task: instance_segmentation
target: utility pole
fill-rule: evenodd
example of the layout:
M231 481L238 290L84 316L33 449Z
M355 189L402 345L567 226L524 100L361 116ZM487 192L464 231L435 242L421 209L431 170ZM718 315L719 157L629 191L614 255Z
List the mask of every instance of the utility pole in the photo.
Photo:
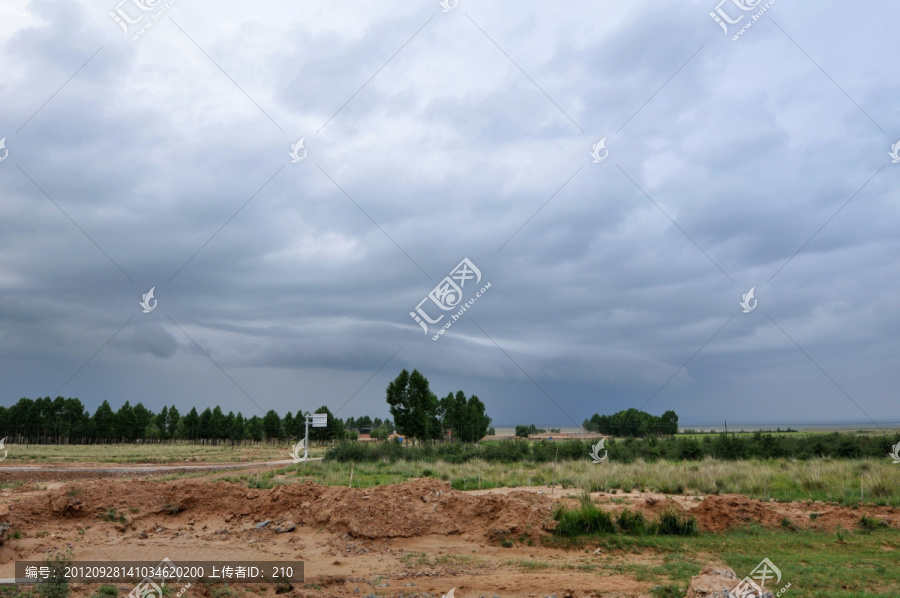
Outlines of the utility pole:
M306 460L308 457L309 432L309 426L311 422L311 415L306 414L305 419L305 427L304 450L304 455L303 459Z

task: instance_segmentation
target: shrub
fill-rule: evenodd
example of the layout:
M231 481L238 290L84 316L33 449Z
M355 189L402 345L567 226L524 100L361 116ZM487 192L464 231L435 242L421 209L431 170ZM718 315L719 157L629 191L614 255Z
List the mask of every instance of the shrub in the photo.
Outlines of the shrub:
M558 509L554 515L559 523L553 532L559 535L572 538L582 535L593 535L603 533L616 533L611 516L608 512L600 510L589 501L582 501L580 508L573 510L562 508Z
M881 528L886 527L888 525L886 521L863 515L859 520L858 524L862 529L866 531L870 531Z
M659 535L690 536L695 536L699 534L699 528L695 517L687 517L680 513L674 510L669 510L660 514L651 529L652 533Z
M634 513L625 508L618 516L616 521L621 531L624 533L632 535L643 535L647 533L647 522L642 513Z
M675 584L672 584L664 586L659 585L652 588L650 593L656 598L682 598L685 594L687 590Z
M101 514L100 518L104 521L125 524L127 521L126 517L123 514L119 513L115 507L109 507L107 511Z
M67 544L67 546L64 550L60 551L55 547L47 550L44 560L45 566L49 567L49 577L43 580L37 585L36 594L42 598L67 598L70 590L68 579L65 575L66 569L70 566L74 551L71 544Z

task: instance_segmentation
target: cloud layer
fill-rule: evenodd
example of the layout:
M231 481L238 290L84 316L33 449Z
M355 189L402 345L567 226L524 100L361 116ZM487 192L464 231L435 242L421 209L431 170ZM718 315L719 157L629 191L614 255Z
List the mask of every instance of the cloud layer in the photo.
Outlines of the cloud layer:
M126 35L110 16L116 3L39 0L7 2L1 10L0 133L10 154L0 165L0 401L7 405L22 396L78 396L92 409L102 401L210 405L251 413L329 407L342 415L385 415L384 388L402 367L423 371L439 395L462 388L483 398L495 423L578 424L589 415L632 407L678 411L684 423L898 421L898 184L900 169L887 154L900 135L900 68L893 59L899 5L884 1L863 8L825 1L814 9L776 2L735 42L709 17L715 3L569 3L503 2L485 6L464 0L445 14L438 2L275 3L264 10L245 3L173 2L157 21L130 0L118 7L137 22ZM434 342L408 314L466 256L492 288ZM145 315L137 302L153 286L159 306ZM745 315L737 302L753 286L758 307ZM596 164L588 152L604 136L609 158ZM289 150L302 136L307 156L292 164ZM752 19L730 2L720 6L727 14Z

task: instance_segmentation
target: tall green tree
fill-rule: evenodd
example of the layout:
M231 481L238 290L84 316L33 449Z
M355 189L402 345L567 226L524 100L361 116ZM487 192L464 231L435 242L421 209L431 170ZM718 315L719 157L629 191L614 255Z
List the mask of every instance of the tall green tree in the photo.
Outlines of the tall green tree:
M264 433L267 440L278 439L282 437L281 424L281 420L276 411L270 409L264 416L262 423Z
M225 438L226 436L224 423L225 417L220 407L218 405L212 410L210 422L210 437L217 440Z
M438 419L438 401L436 396L431 392L427 378L415 369L411 374L404 368L399 375L388 386L386 390L386 399L397 430L401 434L420 441L438 437L440 433L440 423Z
M179 428L182 423L182 418L179 411L175 405L173 404L169 409L166 420L166 433L169 438L179 438Z
M160 433L160 438L165 439L169 438L169 433L167 423L168 418L169 414L169 410L167 406L164 406L160 412L154 417L156 426Z
M212 412L208 406L199 416L199 430L198 437L202 439L208 439L212 438L212 430L211 428Z
M135 431L136 422L134 410L127 399L116 413L115 418L115 426L118 439L133 440L136 436L136 429Z
M264 431L262 423L262 419L255 415L246 421L246 437L257 442L263 440L264 435Z
M221 438L228 440L235 440L235 437L233 435L235 416L233 412L229 411L228 415L225 415L222 421L221 430Z
M111 441L116 438L116 416L109 404L105 399L95 412L92 418L92 424L96 437L102 440Z
M294 418L291 412L289 410L282 419L282 428L284 436L289 438L293 436L295 428Z
M245 419L241 412L239 412L234 418L233 424L231 430L231 438L235 440L244 440L247 436Z
M185 437L192 440L199 438L200 426L200 418L195 407L192 407L190 411L182 419L184 426Z
M660 434L673 435L678 434L678 416L673 410L667 410L660 418Z

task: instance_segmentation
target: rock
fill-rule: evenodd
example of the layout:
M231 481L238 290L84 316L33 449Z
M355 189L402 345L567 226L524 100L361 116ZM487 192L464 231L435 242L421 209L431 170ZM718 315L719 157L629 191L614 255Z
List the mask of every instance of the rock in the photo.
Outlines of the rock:
M296 527L295 523L291 521L284 521L279 526L274 528L275 533L283 533L293 531Z
M8 505L4 504L0 504L0 523L10 524L10 513Z
M602 553L602 549L598 547L593 553L593 555L601 555Z
M555 530L558 525L558 521L551 519L542 523L542 528L546 531L551 532Z
M255 529L261 529L269 525L271 522L270 520L267 520L260 522L255 525Z
M138 537L141 539L146 539L150 536L145 532L143 531L139 533Z
M8 538L8 534L10 526L10 524L6 523L0 523L0 545L4 544Z
M730 598L730 591L736 586L739 581L734 571L729 567L717 565L706 565L698 575L692 577L685 598Z

